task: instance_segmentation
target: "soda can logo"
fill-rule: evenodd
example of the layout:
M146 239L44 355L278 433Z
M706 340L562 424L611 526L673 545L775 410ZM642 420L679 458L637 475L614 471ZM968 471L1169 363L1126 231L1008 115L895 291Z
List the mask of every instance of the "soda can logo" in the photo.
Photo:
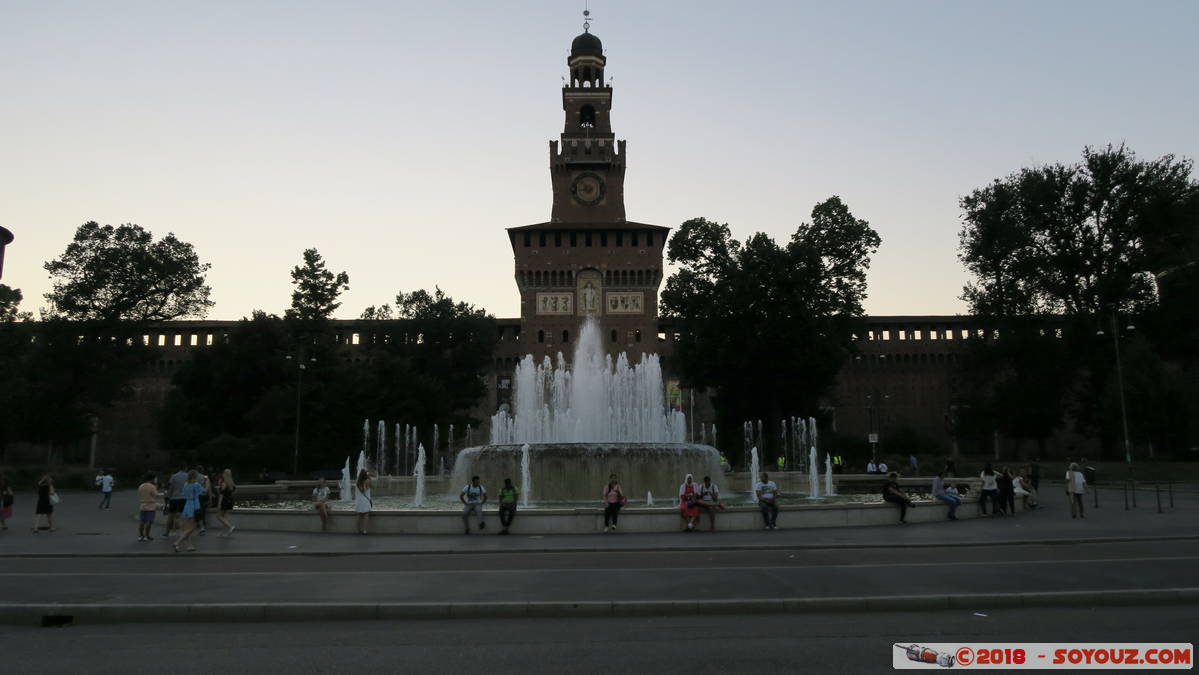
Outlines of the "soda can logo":
M969 666L973 664L974 660L974 650L969 647L960 647L955 654L957 664L963 666Z

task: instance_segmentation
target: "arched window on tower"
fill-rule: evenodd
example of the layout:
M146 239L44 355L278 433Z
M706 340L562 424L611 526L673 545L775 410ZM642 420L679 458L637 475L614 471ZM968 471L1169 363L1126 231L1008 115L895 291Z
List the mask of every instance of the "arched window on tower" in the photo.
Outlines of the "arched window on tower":
M589 128L594 128L596 124L596 112L593 106L589 105L584 105L579 112L579 119L580 127Z

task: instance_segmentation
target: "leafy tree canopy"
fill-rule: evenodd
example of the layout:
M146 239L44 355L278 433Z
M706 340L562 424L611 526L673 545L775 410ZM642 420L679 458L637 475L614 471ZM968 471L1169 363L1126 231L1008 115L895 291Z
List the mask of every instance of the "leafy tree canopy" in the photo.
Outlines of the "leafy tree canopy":
M1178 253L1192 249L1199 216L1199 187L1190 177L1192 162L1168 155L1152 161L1141 161L1125 146L1084 149L1082 162L1071 165L1053 164L1021 170L973 192L961 200L964 224L960 233L959 258L974 278L965 288L964 295L975 315L990 316L1046 314L1077 315L1111 310L1139 314L1155 302L1154 273L1179 264Z
M842 362L852 349L853 332L860 324L870 256L877 250L881 239L865 220L855 218L840 198L834 196L813 208L810 223L802 223L784 246L764 234L755 234L744 244L732 238L729 226L699 218L684 222L669 242L668 259L681 268L668 279L660 301L665 318L678 320L683 326L676 352L679 368L690 386L715 388L717 410L727 432L732 432L745 419L768 419L774 425L783 415L816 414L820 396L829 390Z
M18 309L23 297L23 295L20 290L8 286L4 284L0 284L0 322L11 322L19 319Z
M155 241L152 234L138 225L128 224L115 227L90 221L81 225L64 253L43 266L52 276L52 290L45 296L50 304L48 315L72 320L125 321L162 321L188 317L203 317L213 304L209 299L210 289L204 277L211 265L200 262L192 245L176 238L172 233Z
M340 305L337 301L342 292L349 289L349 277L345 271L335 274L326 268L325 261L316 249L310 248L303 252L303 264L293 268L291 272L293 288L291 307L286 314L288 318L297 319L303 322L311 322L329 319Z

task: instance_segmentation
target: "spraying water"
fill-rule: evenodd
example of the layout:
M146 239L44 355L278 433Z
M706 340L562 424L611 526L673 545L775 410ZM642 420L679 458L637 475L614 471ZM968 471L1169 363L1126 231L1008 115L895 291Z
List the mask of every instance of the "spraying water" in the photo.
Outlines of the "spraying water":
M363 429L362 455L366 455L369 451L370 447L370 420L368 418L364 420ZM364 467L365 463L363 462L358 468L360 469ZM355 481L357 477L357 471L355 474Z
M834 488L832 463L830 454L826 453L825 480L825 496L835 496L836 493Z
M413 506L418 508L423 507L423 503L425 495L425 464L426 456L424 446L419 444L417 452L417 460L414 471L415 481L415 492Z
M819 481L819 470L818 453L816 447L811 446L809 456L808 476L809 482L809 498L820 498Z
M653 496L652 495L652 491L647 491L647 498L646 503L648 507L654 506Z
M350 457L347 456L344 467L342 470L342 477L340 483L339 500L343 502L349 502L353 501L352 491L354 482L350 474Z
M366 470L368 461L366 451L362 450L358 458L356 469L354 476L355 486L358 477L362 471Z
M379 420L377 430L376 470L379 475L385 475L386 471L386 425L383 420Z
M401 462L401 447L402 443L401 428L400 424L396 423L394 428L395 448L395 457L394 470L397 475L403 475L403 468Z
M527 354L514 371L513 415L498 412L492 419L490 444L495 445L522 443L581 443L616 442L683 443L687 432L686 415L666 408L661 367L657 354L642 355L639 363L633 366L623 352L615 360L606 354L598 322L594 317L588 317L583 323L570 368L560 352L555 364L547 355L539 365Z
M520 463L521 481L521 507L529 507L529 497L531 493L532 486L530 466L530 447L528 443L524 443L521 448L521 459Z
M753 447L751 451L750 476L750 491L754 504L758 503L755 487L757 481L760 474L759 457L757 447Z

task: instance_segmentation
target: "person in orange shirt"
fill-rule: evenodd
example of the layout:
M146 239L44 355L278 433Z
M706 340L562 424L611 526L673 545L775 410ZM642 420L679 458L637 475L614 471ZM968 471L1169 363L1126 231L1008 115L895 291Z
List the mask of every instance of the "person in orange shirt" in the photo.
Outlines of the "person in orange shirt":
M160 501L162 497L154 483L155 475L148 472L144 477L144 482L139 486L138 491L139 512L138 516L138 542L151 541L151 530Z

